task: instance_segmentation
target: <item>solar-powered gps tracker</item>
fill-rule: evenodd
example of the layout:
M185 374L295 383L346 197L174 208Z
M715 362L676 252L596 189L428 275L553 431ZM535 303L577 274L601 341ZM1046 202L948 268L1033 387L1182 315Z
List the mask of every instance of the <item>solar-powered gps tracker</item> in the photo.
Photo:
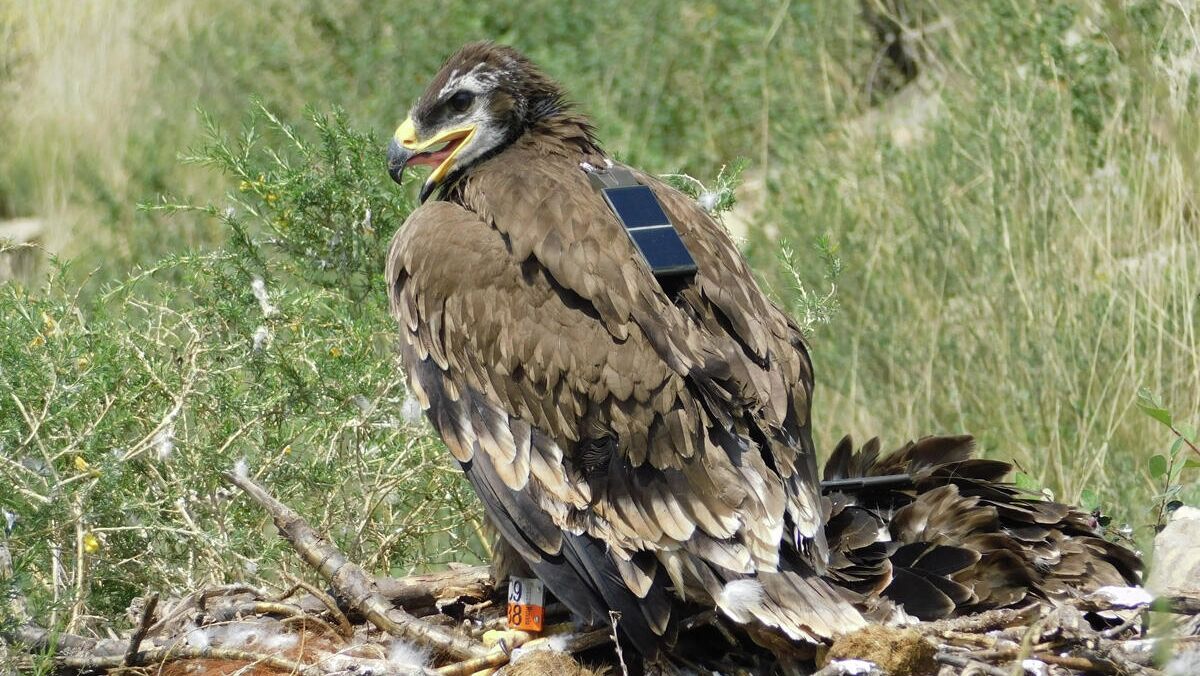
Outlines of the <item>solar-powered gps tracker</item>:
M621 167L614 167L606 171L596 171L589 174L594 187L598 188L660 283L666 279L696 273L697 267L693 258L651 189L639 183L630 171Z

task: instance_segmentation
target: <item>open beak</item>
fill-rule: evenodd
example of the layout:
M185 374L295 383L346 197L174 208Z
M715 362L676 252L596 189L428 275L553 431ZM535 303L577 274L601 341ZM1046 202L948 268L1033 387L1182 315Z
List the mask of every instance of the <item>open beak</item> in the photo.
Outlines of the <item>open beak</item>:
M435 167L421 189L419 199L422 204L452 170L459 150L468 143L475 133L476 127L472 125L441 131L428 140L422 141L417 139L413 122L410 117L404 121L396 131L388 146L387 157L389 175L399 184L405 168L411 165L426 165Z

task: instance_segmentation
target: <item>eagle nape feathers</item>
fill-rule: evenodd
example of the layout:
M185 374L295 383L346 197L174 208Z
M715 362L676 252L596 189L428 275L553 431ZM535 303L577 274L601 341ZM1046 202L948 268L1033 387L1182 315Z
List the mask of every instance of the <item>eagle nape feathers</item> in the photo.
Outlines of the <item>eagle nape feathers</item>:
M764 645L818 643L873 622L898 622L1065 599L1099 585L1135 583L1142 565L1135 554L1100 537L1092 515L1024 493L1003 480L1010 465L973 457L970 437L927 437L881 457L876 439L857 450L844 439L819 475L811 433L812 365L801 333L791 318L764 295L726 231L692 200L653 176L616 163L602 148L589 121L568 102L561 87L520 53L506 46L475 42L449 58L408 113L388 148L388 172L398 181L413 164L432 167L415 210L392 242L386 271L392 311L400 327L402 359L412 390L483 503L487 517L520 561L584 623L602 625L619 612L618 633L630 654L669 659L684 608L710 607ZM596 185L597 174L624 169L651 192L696 265L694 274L663 285ZM913 477L907 486L822 494L820 481L900 473Z

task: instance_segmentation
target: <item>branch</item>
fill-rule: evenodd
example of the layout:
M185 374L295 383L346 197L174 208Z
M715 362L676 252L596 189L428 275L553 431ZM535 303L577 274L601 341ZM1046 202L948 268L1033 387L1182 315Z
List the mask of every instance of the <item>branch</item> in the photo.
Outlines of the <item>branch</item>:
M969 654L961 655L942 653L938 653L935 657L935 661L945 664L964 670L964 674L969 667L989 676L1011 676L1009 671L993 666L985 662L972 658Z
M975 614L935 621L915 626L922 634L936 634L948 632L977 633L999 628L1005 628L1023 624L1037 615L1040 611L1035 605L1020 609L994 609Z
M492 596L493 582L489 566L474 566L410 576L401 579L389 578L377 578L374 584L380 596L399 606L409 610L434 606L441 600L469 597L483 600Z
M552 639L559 638L558 644L554 649L564 653L573 654L598 646L610 641L612 635L610 628L603 628L584 633L567 636L547 636L530 641L520 646L524 650L536 650L550 647ZM486 669L494 669L508 664L512 658L512 652L503 650L498 650L489 654L439 668L435 672L440 676L467 676Z
M324 672L315 667L276 656L231 649L207 647L203 648L193 647L173 646L137 652L133 657L131 664L138 665L160 664L170 661L185 659L212 659L244 661L277 668L287 673L299 674L303 676L319 676ZM127 665L127 655L101 657L97 656L81 656L73 657L55 656L55 662L63 666L84 670L117 668Z
M458 659L469 659L486 655L488 651L485 647L468 638L441 627L424 622L401 610L394 608L375 590L372 578L304 521L298 514L272 496L264 489L248 477L226 471L224 478L245 492L271 515L277 528L304 560L315 568L323 578L357 610L379 629L391 635L431 646Z
M338 633L344 638L352 638L354 633L353 627L346 616L337 605L332 597L305 581L289 577L293 583L292 587L286 592L274 598L275 602L283 601L298 590L303 589L324 605L338 624Z
M23 625L11 631L0 632L0 637L4 638L11 643L17 643L25 645L37 651L44 651L52 649L76 651L81 652L91 652L97 647L98 641L94 639L67 633L53 633L40 627L32 625Z
M149 630L160 596L156 593L148 598L144 605L138 626L131 637L124 657L126 666L133 666L135 658L143 641Z

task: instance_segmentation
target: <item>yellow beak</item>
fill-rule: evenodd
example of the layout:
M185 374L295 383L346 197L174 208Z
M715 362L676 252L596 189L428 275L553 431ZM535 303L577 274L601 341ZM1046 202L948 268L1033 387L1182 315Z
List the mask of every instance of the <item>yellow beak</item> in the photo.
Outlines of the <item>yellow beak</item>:
M453 144L448 154L444 156L427 179L426 186L429 189L441 182L454 166L456 158L462 148L470 143L476 131L475 124L441 131L431 138L422 141L417 138L415 126L411 118L407 118L396 130L393 137L394 142L408 152L407 163L427 163L413 160L426 152L434 156L444 148Z

